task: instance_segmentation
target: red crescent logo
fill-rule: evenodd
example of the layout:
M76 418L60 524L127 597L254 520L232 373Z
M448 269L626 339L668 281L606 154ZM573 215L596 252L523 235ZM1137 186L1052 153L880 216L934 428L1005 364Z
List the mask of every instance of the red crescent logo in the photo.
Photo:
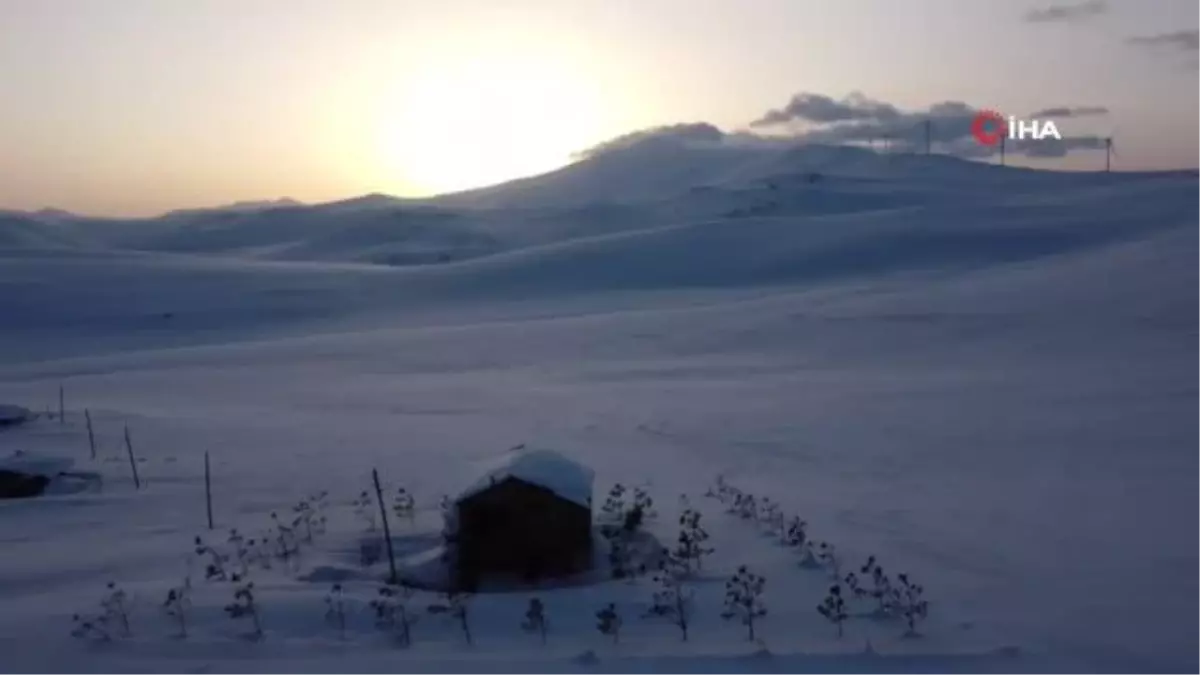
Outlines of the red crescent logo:
M1007 134L1007 125L1003 116L997 112L990 110L981 110L972 121L971 133L981 145L994 146Z

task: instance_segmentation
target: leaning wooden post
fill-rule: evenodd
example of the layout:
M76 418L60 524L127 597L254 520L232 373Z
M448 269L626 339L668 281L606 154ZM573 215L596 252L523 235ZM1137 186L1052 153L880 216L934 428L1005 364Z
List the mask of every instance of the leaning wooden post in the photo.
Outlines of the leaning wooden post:
M210 461L209 452L206 451L204 457L205 482L206 502L206 506L208 527L209 531L214 529L212 505L211 482Z
M96 459L96 450L94 434L92 422L90 415L90 410L85 408L85 417L87 428L91 457L92 461Z
M390 529L377 470L373 468L372 472L373 480L383 524L386 545L389 561L390 576L387 583L394 584L398 582L393 546L390 534Z
M132 447L129 429L127 423L124 428L124 438L128 456L135 484L135 489L140 489L140 481Z
M59 390L59 416L60 424L65 424L65 411L64 390L64 386L60 383Z

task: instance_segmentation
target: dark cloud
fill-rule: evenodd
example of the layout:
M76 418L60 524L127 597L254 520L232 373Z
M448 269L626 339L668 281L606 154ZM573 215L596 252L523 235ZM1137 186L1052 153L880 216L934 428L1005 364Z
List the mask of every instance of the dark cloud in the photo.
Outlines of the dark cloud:
M1153 48L1163 48L1176 50L1184 52L1195 52L1200 51L1200 30L1185 30L1142 36L1128 37L1127 42L1132 45Z
M1180 58L1178 65L1183 72L1188 72L1200 69L1200 31L1192 29L1161 33L1157 34L1131 37L1126 40L1127 43L1136 47L1151 50L1160 54L1174 58Z
M796 121L823 123L869 119L877 119L896 118L901 114L895 107L889 104L873 100L856 92L839 101L825 95L812 93L803 93L795 95L784 107L768 111L762 117L751 122L752 127L780 126Z
M1063 22L1070 22L1086 20L1105 13L1108 9L1107 4L1104 0L1089 0L1085 2L1070 4L1057 4L1031 10L1025 13L1023 17L1024 21L1032 23Z
M577 155L587 157L634 147L676 146L741 148L760 147L788 147L800 144L850 145L883 147L884 142L894 152L925 152L927 133L933 152L967 158L987 158L999 154L1000 146L984 146L977 142L971 132L973 122L982 109L962 101L943 101L919 110L904 110L893 104L855 93L839 100L822 94L803 92L793 96L785 107L769 111L751 123L750 127L773 127L782 129L784 133L766 133L751 129L727 133L708 123L666 125L629 133L596 146ZM1062 157L1076 151L1103 150L1104 138L1092 135L1039 139L1009 140L1004 148L1007 155L1043 158ZM1030 118L1067 118L1107 114L1109 110L1100 106L1058 106L1044 108Z
M981 146L971 134L972 123L981 109L962 101L942 101L922 110L905 111L894 105L856 93L839 101L825 95L805 92L795 95L785 107L770 111L751 123L752 127L791 127L792 122L804 122L803 128L784 138L802 142L833 144L850 144L885 143L895 151L924 152L927 137L935 151L965 157L986 157L999 153L999 146ZM1061 140L1015 140L1006 144L1005 153L1033 157L1061 157L1073 151L1103 148L1103 139L1096 136L1065 137ZM1058 106L1045 108L1029 117L1065 118L1103 115L1109 112L1102 106Z
M1050 107L1039 110L1030 114L1029 117L1036 118L1066 118L1096 116L1104 116L1109 114L1109 109L1102 106L1061 106L1057 107Z

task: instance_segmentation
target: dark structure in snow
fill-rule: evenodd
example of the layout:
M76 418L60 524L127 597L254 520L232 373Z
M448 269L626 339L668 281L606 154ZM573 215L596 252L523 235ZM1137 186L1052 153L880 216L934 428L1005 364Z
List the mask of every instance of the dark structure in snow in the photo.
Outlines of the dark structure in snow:
M0 499L14 499L40 496L45 490L51 480L43 475L26 473L4 469L0 469Z
M19 406L7 404L0 404L0 427L15 426L25 423L33 419L33 414L28 410Z
M553 451L535 449L512 456L459 496L455 508L456 582L464 589L474 589L485 579L521 580L528 582L567 575L588 568L592 555L591 510L592 470Z

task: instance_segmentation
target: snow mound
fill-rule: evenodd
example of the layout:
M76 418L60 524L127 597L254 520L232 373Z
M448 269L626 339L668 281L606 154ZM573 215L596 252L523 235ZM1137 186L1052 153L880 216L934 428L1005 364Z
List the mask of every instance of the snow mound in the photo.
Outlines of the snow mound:
M33 418L31 411L20 406L0 403L0 427L21 424Z
M512 478L548 489L563 498L590 509L594 474L593 470L555 451L546 449L522 449L503 456L493 468L459 495L459 500L472 496L501 481Z

